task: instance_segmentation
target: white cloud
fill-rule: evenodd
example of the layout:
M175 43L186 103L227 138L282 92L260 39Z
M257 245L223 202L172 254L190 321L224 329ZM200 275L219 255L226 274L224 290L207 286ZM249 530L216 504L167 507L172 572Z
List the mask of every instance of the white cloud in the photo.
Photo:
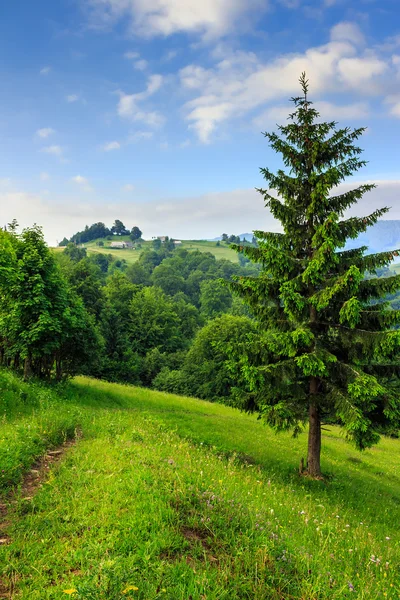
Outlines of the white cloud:
M48 75L50 73L51 69L51 67L49 66L45 66L47 67L43 67L40 71L40 75Z
M36 134L41 138L47 138L51 135L55 133L55 130L51 128L43 128L38 130L37 129Z
M121 148L121 144L117 141L113 141L108 143L107 143L103 146L102 147L103 150L107 152L110 151L117 150Z
M70 180L77 184L80 188L81 189L86 192L92 192L93 188L90 186L87 178L80 175L73 176Z
M243 25L247 20L248 15L256 11L260 12L267 9L269 3L265 0L85 0L92 8L92 24L99 27L109 27L123 18L128 18L129 28L132 34L150 37L159 35L166 36L179 32L190 32L197 33L206 38L214 38L224 35L233 29L236 24Z
M121 188L123 192L130 192L134 190L134 186L131 184L126 184Z
M137 61L134 64L135 69L142 71L146 70L148 63L146 60L142 59Z
M395 117L400 118L400 94L396 95L390 95L386 98L385 102L390 105L390 114Z
M169 50L166 55L163 57L163 61L166 62L167 62L174 59L177 55L179 53L175 50Z
M132 52L128 51L130 52L125 52L123 56L127 59L132 60L136 59L140 57L140 54L137 52Z
M71 94L66 96L66 101L69 103L73 103L78 101L79 100L79 96L75 94Z
M308 49L302 54L287 54L263 63L252 53L230 53L222 46L213 53L217 59L222 55L224 60L219 60L213 68L206 69L198 65L189 65L180 71L181 86L189 93L198 93L195 97L185 104L186 116L189 126L203 143L210 142L218 127L232 118L244 117L247 113L260 109L265 109L268 104L282 98L286 99L299 93L298 79L301 72L305 71L310 81L310 93L315 101L322 94L354 92L364 96L368 93L375 94L382 93L384 81L383 77L388 70L388 63L369 49L361 50L346 38L355 37L358 44L361 40L358 28L353 24L347 22L336 25L331 32L332 38L326 45ZM348 108L344 114L345 118L351 118L352 109ZM287 103L287 114L292 110ZM362 114L367 114L365 106Z
M356 57L352 58L342 58L338 64L338 68L339 76L349 88L353 88L357 90L363 85L368 83L372 84L375 76L383 74L388 68L388 64L374 55L361 58Z
M137 131L130 135L128 139L129 142L136 142L142 140L148 140L153 138L154 134L152 131Z
M119 90L120 101L118 102L117 111L120 117L134 121L140 121L150 126L158 127L158 126L162 125L165 119L158 111L145 111L137 106L142 102L157 92L161 87L163 83L163 76L156 74L149 76L146 90L142 92L134 94L126 94Z
M250 232L255 229L279 231L281 225L273 219L269 211L265 209L262 197L252 189L235 190L205 194L195 197L162 199L157 201L144 201L132 202L131 196L118 198L112 203L103 200L89 201L85 196L79 197L79 190L85 191L80 185L78 191L73 195L47 198L22 191L0 191L0 205L6 208L3 212L3 220L8 223L15 217L22 226L29 226L38 221L44 228L46 239L53 244L65 236L69 237L75 232L96 221L101 221L110 224L114 221L116 213L127 225L137 222L147 238L164 232L170 236L182 239L192 239L211 238L219 235L224 231L239 233ZM363 215L385 205L394 207L385 217L389 219L400 219L400 206L398 199L400 192L400 180L376 181L378 188L365 195L359 206L351 212L359 215ZM355 181L341 186L340 192L357 186L360 182Z
M43 181L48 181L50 179L50 175L46 172L41 172L40 175L40 180Z
M359 27L356 23L345 21L343 21L334 26L331 30L330 36L332 41L347 41L351 43L358 44L363 44L365 40L364 36Z
M80 185L87 185L88 183L88 179L80 175L78 175L73 177L72 176L72 181Z
M42 152L56 156L62 156L63 152L63 148L60 146L56 145L53 145L45 147L42 150Z
M326 120L351 120L364 119L368 117L370 113L369 107L366 102L360 102L344 105L340 105L324 101L316 101L313 106L320 114L321 119ZM287 105L278 105L269 108L254 119L253 122L257 127L264 127L287 122L289 113Z

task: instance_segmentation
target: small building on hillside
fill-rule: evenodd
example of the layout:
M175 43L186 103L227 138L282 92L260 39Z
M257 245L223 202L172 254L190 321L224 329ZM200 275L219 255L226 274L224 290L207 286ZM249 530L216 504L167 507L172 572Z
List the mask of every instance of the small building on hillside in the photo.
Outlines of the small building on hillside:
M161 242L165 243L167 239L167 236L158 236L158 238Z
M131 242L127 241L120 241L118 242L111 242L110 246L111 248L126 249L133 249L133 245Z
M182 241L178 240L174 240L174 244L177 245L183 244L182 243Z

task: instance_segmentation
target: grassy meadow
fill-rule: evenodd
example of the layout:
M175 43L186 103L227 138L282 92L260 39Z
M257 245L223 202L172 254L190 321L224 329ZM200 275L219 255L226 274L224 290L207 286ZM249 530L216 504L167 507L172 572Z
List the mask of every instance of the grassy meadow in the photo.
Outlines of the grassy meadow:
M53 600L70 597L79 600L120 600L124 598L184 600L288 599L400 598L400 440L384 438L377 447L360 454L347 445L337 426L323 432L323 465L326 481L312 481L297 475L297 466L306 449L306 432L295 440L286 434L276 436L257 419L223 405L79 377L57 388L25 383L6 371L0 371L0 408L2 421L0 437L1 503L9 509L0 528L0 597L31 600ZM79 439L52 468L33 497L24 498L19 482L37 458L79 432Z
M104 246L97 246L98 240L83 244L87 251L88 255L99 253L110 254L116 259L125 259L129 265L137 261L142 251L153 246L151 241L146 241L141 244L141 248L135 250L131 249L121 249L111 248L110 241L104 239ZM209 252L214 255L217 259L227 259L237 264L239 255L230 248L228 244L222 243L217 247L217 242L202 240L182 240L182 244L179 247L191 250L197 250L203 252ZM129 241L129 236L120 236L117 241ZM57 252L61 252L65 249L62 247L58 247L53 249Z

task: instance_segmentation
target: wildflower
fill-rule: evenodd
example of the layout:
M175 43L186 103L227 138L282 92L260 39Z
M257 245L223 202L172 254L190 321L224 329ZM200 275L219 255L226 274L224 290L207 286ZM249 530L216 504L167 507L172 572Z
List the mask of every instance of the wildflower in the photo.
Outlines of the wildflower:
M137 591L138 589L139 588L133 585L128 585L122 592L123 594L127 594L130 591Z
M388 536L387 535L385 539L387 540L389 540L392 539Z
M348 582L348 587L350 591L354 591L355 590L354 585L350 582Z
M77 589L73 588L65 590L63 590L63 593L70 595L71 595L77 592Z

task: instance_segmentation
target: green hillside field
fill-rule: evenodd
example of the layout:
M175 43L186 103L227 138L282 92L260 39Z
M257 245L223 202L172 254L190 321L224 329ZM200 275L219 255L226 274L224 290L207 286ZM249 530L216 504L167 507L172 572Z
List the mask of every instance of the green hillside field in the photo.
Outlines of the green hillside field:
M296 467L305 450L306 432L295 440L286 434L277 436L256 419L223 405L79 377L57 388L23 383L10 372L0 370L0 409L2 417L0 447L1 524L0 529L0 597L22 600L58 600L69 596L77 600L167 599L182 600L296 599L300 600L358 598L368 600L400 597L400 440L386 438L375 448L360 454L347 445L339 428L330 426L323 434L323 468L328 477L320 482L298 476ZM67 439L77 439L45 473L40 485L28 494L20 482L38 458Z
M141 244L141 248L135 250L131 249L119 249L111 248L108 240L103 240L105 245L101 247L97 245L99 240L95 240L84 245L89 255L97 253L111 254L115 259L125 259L129 265L138 260L141 251L152 246L152 241L146 241ZM238 262L238 255L226 244L221 243L218 247L216 242L199 240L182 240L182 244L179 247L191 250L198 250L202 252L210 252L218 259L226 259L236 263ZM129 240L129 236L120 236L117 241ZM54 250L58 252L63 251L63 248L58 247Z

